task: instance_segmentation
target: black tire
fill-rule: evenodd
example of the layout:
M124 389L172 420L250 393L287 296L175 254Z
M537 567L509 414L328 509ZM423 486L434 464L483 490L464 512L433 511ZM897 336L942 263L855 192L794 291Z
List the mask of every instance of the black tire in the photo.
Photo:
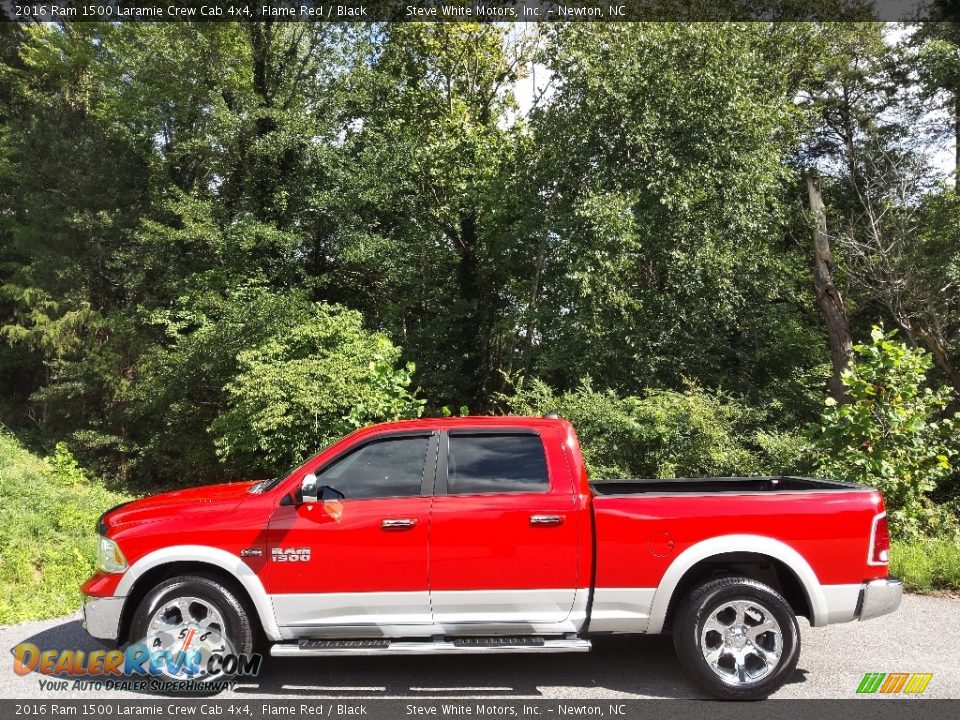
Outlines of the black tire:
M217 579L199 575L178 576L164 581L146 595L137 608L132 619L129 636L132 642L141 642L147 635L150 619L158 609L178 598L198 598L210 604L222 617L224 626L221 632L229 640L234 653L248 655L254 651L255 635L247 609L234 591ZM189 690L170 690L166 694L216 695L223 688L207 690L195 687ZM230 680L232 676L222 675L216 678L220 682Z
M763 699L781 687L794 674L800 654L800 634L795 615L787 602L773 589L757 581L743 577L727 577L708 582L694 589L678 608L673 625L674 646L680 662L701 689L714 698L729 700L750 700ZM775 655L777 634L775 629L750 637L750 629L766 622L765 613L770 613L778 626L781 651L777 662L768 661ZM746 601L743 623L732 620L728 630L724 632L704 627L709 621L713 627L726 627L726 620L736 616L737 608L728 604L736 601ZM720 654L715 670L705 657L705 651L714 650ZM740 650L747 654L738 663L737 654Z

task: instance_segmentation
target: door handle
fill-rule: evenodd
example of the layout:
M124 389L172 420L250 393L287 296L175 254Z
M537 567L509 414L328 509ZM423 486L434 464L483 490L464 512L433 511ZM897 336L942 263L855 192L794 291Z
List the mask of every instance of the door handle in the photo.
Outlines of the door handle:
M381 528L385 530L398 530L411 529L417 525L417 520L413 518L392 518L388 519L383 519L381 523Z
M561 515L535 514L530 516L530 525L537 526L552 526L561 525L565 518Z

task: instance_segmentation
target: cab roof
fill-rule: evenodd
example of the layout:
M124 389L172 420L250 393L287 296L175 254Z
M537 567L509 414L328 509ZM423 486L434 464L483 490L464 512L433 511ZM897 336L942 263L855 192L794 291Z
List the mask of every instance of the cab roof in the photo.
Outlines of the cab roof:
M479 426L493 428L499 427L508 428L528 427L528 428L551 427L570 424L565 420L558 417L543 417L504 415L500 416L470 416L448 417L433 417L410 420L393 421L367 426L364 430L382 430L386 429L409 430L437 428L474 427Z

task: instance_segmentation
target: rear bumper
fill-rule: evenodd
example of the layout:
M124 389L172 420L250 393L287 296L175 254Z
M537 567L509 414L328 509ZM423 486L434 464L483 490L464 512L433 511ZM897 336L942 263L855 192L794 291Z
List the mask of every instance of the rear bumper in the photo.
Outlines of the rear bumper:
M118 638L120 622L125 598L121 597L99 597L97 598L89 598L87 603L83 606L83 618L82 625L92 637L109 642L116 642Z
M899 579L892 577L868 582L863 585L860 595L857 614L860 620L867 620L891 613L897 609L901 602L903 591L903 585Z

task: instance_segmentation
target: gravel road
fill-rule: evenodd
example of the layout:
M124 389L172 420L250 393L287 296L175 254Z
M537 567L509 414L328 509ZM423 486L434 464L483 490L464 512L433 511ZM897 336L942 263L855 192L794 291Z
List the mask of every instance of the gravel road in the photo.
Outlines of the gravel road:
M584 700L602 698L697 698L701 696L679 668L669 637L641 637L598 640L592 654L437 657L413 657L281 659L269 657L259 678L241 684L218 697L242 699L323 697L406 698L426 699L464 697L563 699ZM960 599L906 596L898 613L867 622L812 628L802 621L802 651L797 673L774 697L781 698L851 698L864 672L933 672L925 697L960 699ZM0 628L0 647L11 648L19 642L31 642L41 649L96 649L100 647L84 633L76 616ZM0 698L142 698L130 692L53 692L39 689L39 674L15 675L11 658L0 662Z

